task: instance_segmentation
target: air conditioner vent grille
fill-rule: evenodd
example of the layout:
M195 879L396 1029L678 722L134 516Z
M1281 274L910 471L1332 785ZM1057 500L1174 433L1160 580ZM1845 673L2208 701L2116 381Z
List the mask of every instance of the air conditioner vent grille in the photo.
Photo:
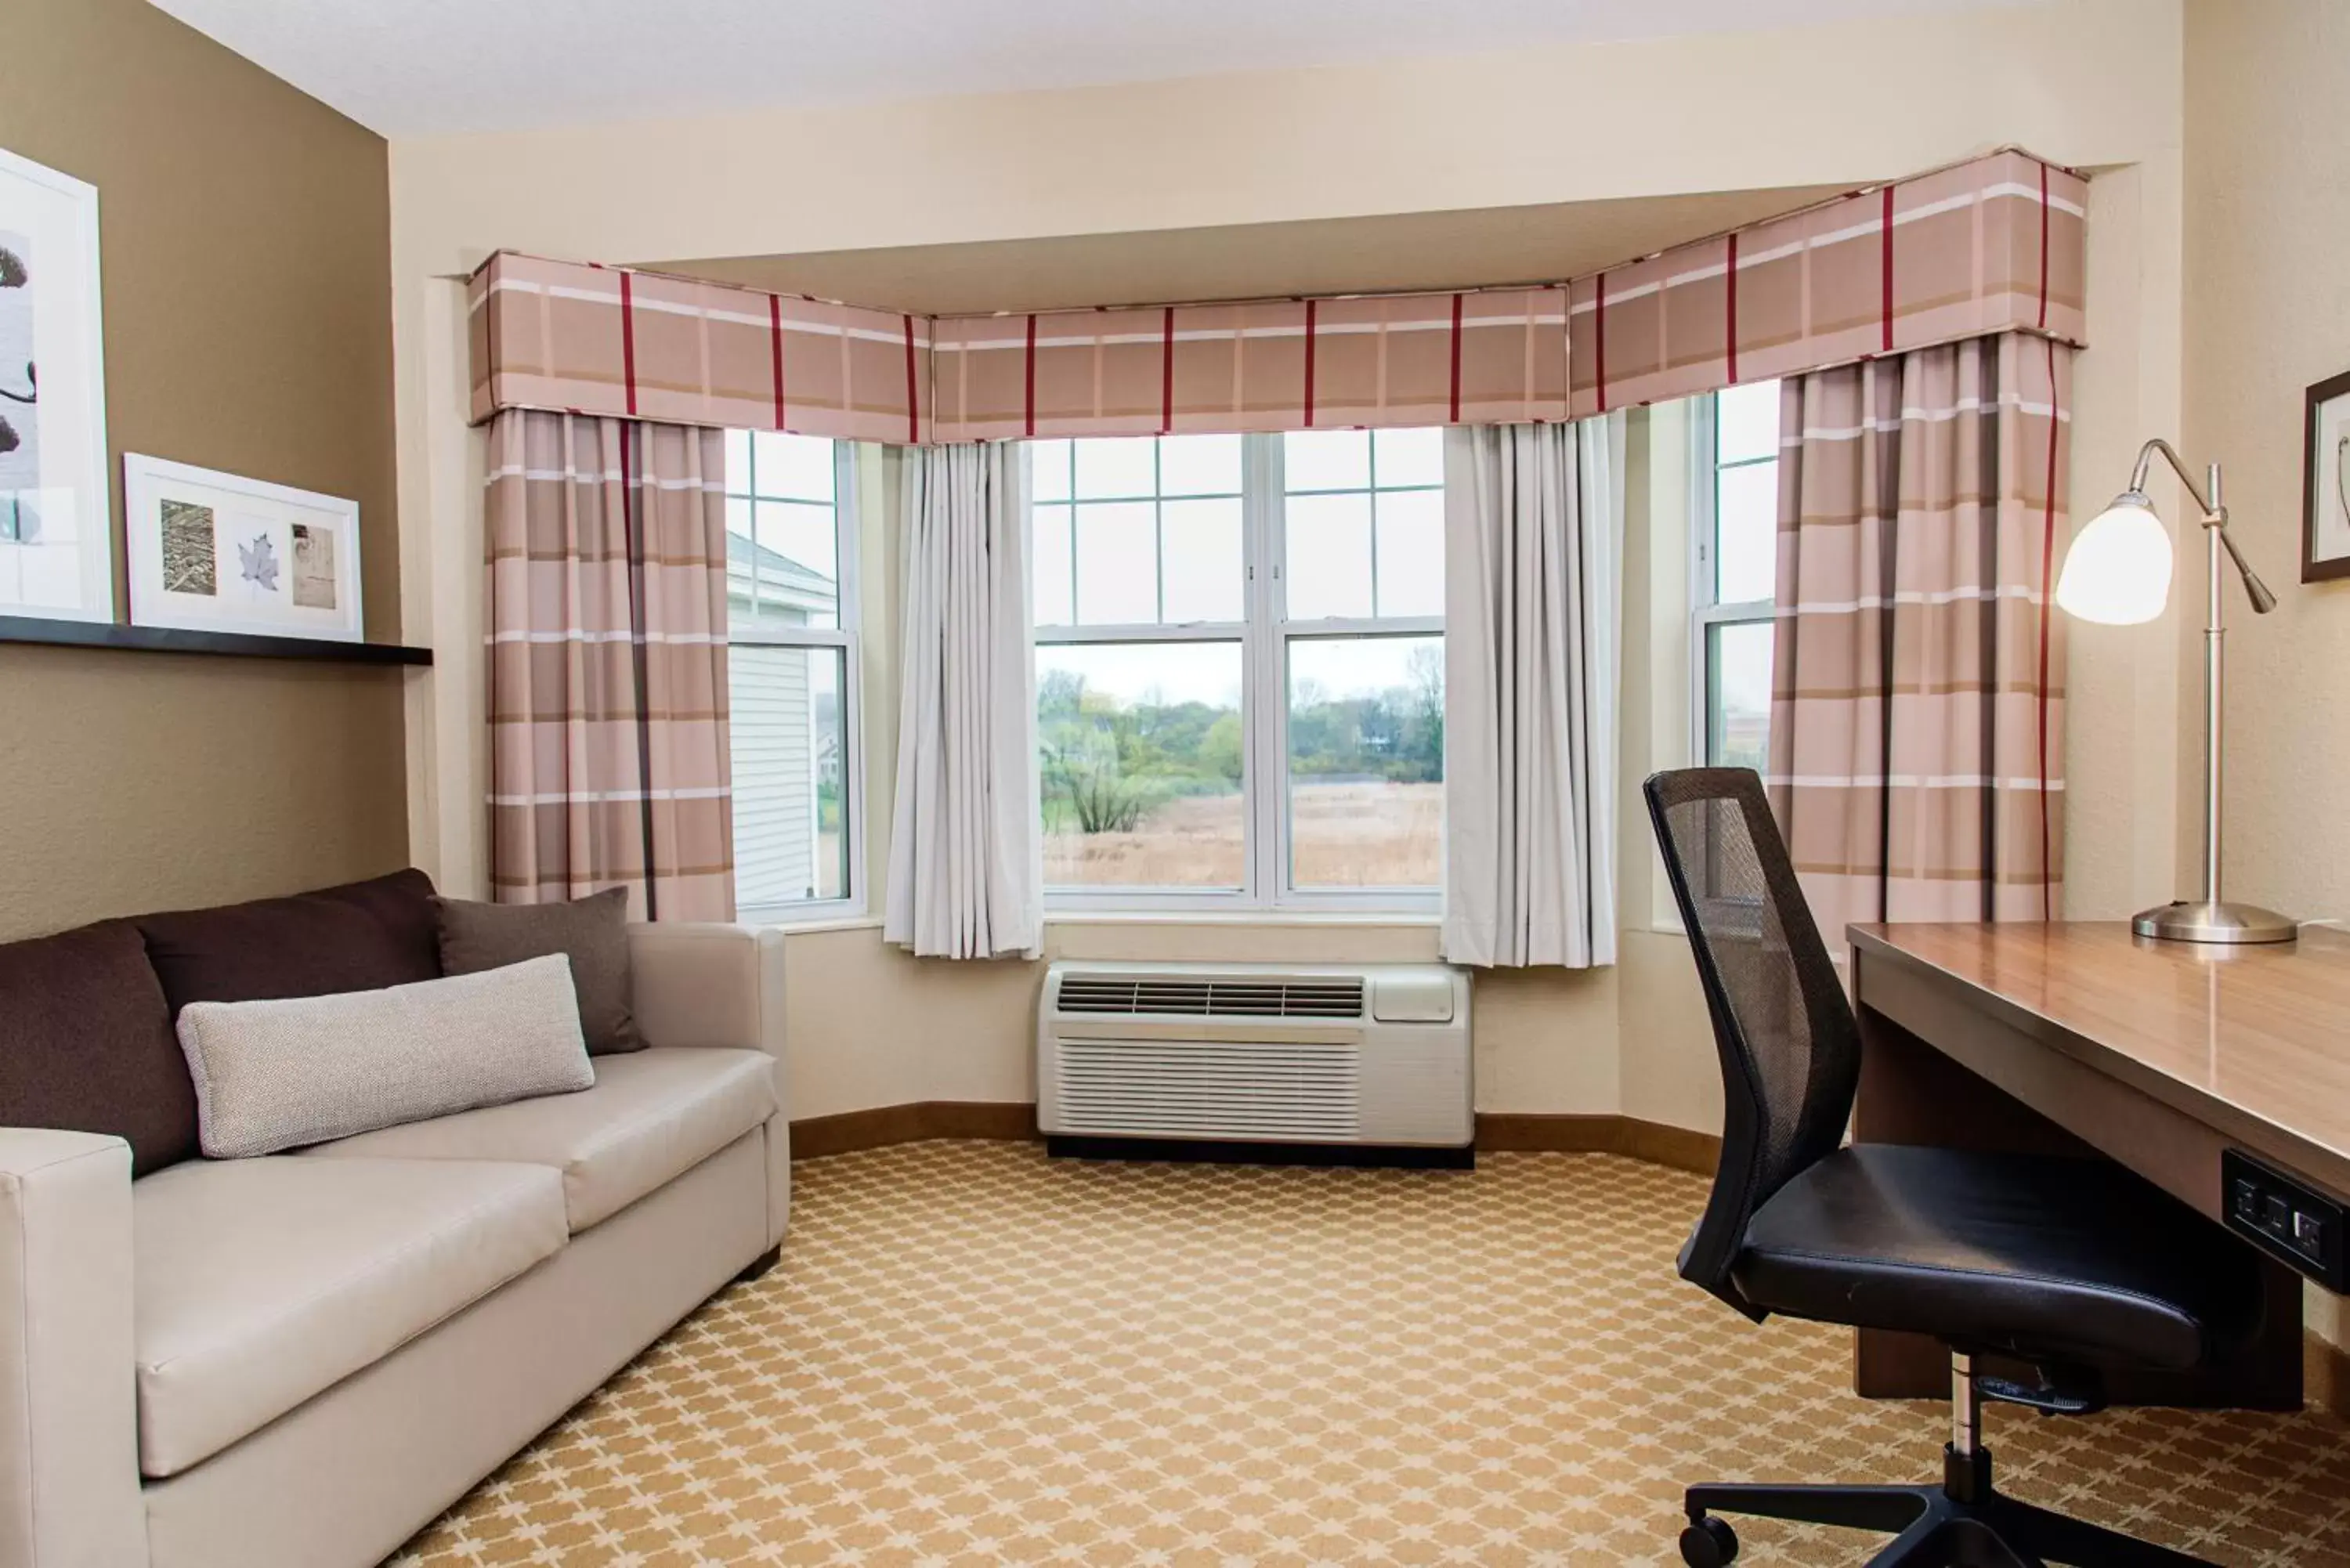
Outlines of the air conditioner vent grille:
M1063 1013L1131 1016L1148 1014L1206 1017L1359 1019L1363 1012L1363 981L1356 976L1289 980L1177 976L1128 976L1087 974L1064 976L1058 994L1058 1007Z
M1080 1040L1061 1041L1059 1096L1066 1129L1101 1135L1263 1139L1348 1140L1359 1136L1358 1052L1351 1045L1191 1041Z

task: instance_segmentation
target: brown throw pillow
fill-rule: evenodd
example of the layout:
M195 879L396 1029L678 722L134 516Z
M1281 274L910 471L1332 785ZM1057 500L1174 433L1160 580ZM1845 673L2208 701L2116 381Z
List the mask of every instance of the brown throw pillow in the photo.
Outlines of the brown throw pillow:
M135 918L174 1018L188 1002L198 1001L236 1002L305 997L383 988L441 977L432 885L424 872L411 868L384 877L304 894L204 909L164 913Z
M627 924L628 891L615 888L565 903L505 905L439 898L441 966L449 976L473 973L556 953L568 957L587 1050L592 1055L634 1053L647 1045L633 1019Z
M117 1135L130 1144L134 1176L142 1176L198 1155L197 1102L186 1062L172 1030L171 1011L135 925L117 919L42 939L0 945L0 1126L57 1128Z

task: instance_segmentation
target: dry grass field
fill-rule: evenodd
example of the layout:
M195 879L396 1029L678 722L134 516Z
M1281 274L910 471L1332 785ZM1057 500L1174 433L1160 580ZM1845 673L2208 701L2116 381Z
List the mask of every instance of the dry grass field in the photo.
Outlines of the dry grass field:
M1295 793L1292 821L1295 882L1302 887L1434 887L1441 875L1442 784L1352 783L1300 786ZM1232 794L1180 797L1153 811L1132 833L1046 835L1045 845L1046 883L1053 886L1238 887L1243 878L1243 798Z

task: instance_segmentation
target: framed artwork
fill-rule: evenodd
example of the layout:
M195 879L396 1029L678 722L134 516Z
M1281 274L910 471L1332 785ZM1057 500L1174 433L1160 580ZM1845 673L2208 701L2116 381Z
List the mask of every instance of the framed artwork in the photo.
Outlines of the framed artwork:
M123 467L132 625L358 642L362 639L357 503L141 455L125 454Z
M2350 576L2350 372L2311 386L2307 390L2304 421L2304 524L2301 580L2306 583Z
M0 615L102 621L116 618L106 440L97 191L88 184L0 149Z

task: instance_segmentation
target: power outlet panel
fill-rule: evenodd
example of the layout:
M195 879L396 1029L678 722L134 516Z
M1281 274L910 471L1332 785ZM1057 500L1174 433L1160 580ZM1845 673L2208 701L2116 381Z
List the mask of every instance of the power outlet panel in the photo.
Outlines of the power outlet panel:
M2350 1293L2350 1240L2345 1233L2350 1220L2342 1202L2231 1148L2221 1155L2222 1211L2226 1226L2335 1293Z

